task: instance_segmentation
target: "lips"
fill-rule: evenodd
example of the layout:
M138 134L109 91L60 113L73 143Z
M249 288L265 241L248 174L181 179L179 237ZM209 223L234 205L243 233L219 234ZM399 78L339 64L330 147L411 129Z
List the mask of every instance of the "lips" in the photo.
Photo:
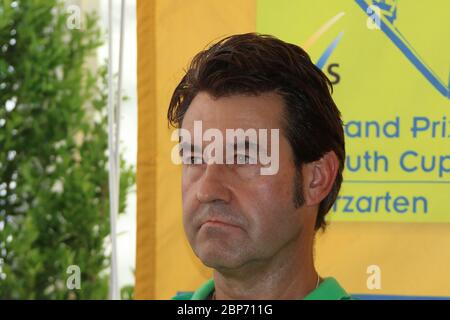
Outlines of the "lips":
M202 223L202 227L204 225L212 225L222 227L229 227L240 228L240 226L234 224L224 220L220 219L211 218Z

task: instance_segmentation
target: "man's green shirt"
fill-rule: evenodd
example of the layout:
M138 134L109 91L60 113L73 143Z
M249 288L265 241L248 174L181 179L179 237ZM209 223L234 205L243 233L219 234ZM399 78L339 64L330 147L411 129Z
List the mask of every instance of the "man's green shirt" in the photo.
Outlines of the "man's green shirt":
M340 285L335 278L331 277L327 277L322 281L318 287L307 295L303 300L351 300L352 298ZM174 300L205 300L211 295L214 290L214 280L210 279L194 292L192 293L185 293L179 294L172 298Z

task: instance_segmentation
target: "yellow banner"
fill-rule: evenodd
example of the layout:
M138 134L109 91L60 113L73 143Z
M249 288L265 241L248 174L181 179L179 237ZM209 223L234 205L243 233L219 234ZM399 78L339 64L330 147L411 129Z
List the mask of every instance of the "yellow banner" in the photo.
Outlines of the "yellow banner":
M276 35L282 39L303 46L310 54L313 60L327 75L334 84L334 99L342 113L345 126L347 155L343 187L329 218L335 221L450 222L449 200L450 190L450 121L449 82L450 22L448 15L449 6L447 1L383 1L379 0L315 1L284 1L258 0L257 31Z

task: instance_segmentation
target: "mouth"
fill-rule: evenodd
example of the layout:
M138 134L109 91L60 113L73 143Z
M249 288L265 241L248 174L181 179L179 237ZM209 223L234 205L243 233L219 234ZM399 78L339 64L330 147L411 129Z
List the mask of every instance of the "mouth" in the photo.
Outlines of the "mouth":
M242 228L239 226L222 220L214 219L208 219L200 226L204 227L202 226L222 227Z

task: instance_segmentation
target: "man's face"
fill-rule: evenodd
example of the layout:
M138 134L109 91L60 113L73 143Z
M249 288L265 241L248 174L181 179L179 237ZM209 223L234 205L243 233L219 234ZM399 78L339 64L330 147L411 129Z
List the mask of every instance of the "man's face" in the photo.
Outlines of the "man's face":
M225 141L226 129L268 129L268 152L273 148L279 147L279 169L275 175L262 175L260 169L263 164L183 164L182 181L183 211L183 223L189 241L195 253L205 265L217 269L232 269L242 267L249 263L271 258L288 243L297 238L303 224L301 212L301 208L295 208L294 199L294 185L295 169L292 149L283 134L282 123L283 99L275 93L268 93L257 96L245 96L239 95L214 99L208 93L200 92L193 100L186 113L181 128L188 130L194 137L194 121L202 121L202 131L212 128L219 129ZM278 141L270 141L270 129L280 129L278 146L272 145ZM203 149L210 142L202 142Z

